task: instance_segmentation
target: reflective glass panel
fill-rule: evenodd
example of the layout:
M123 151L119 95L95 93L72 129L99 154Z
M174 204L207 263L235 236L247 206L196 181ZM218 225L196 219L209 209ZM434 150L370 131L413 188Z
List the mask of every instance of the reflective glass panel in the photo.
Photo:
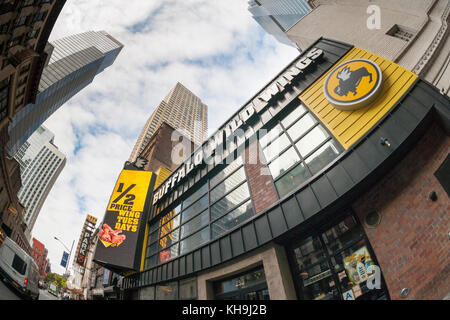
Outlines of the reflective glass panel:
M330 163L338 156L339 152L337 147L333 141L330 141L320 148L305 160L306 163L311 171L313 175L317 173L326 166Z
M280 125L279 124L277 125L271 129L268 130L264 129L259 130L259 134L261 135L264 133L266 134L260 138L259 141L262 148L264 148L269 143L280 135L283 131Z
M290 145L290 142L286 134L282 134L280 137L275 140L263 150L264 155L267 162L269 162L279 155L286 148Z
M210 239L210 231L209 227L206 227L206 228L198 232L193 235L188 237L180 242L180 254L183 254L192 250L209 241Z
M208 191L208 185L206 182L203 186L186 199L183 202L183 209L187 207L197 200L198 199L205 193Z
M299 186L312 176L311 175L310 172L306 169L304 164L300 162L300 164L291 170L291 171L275 182L276 187L278 191L280 197L283 197Z
M299 161L300 159L293 147L289 149L279 157L272 162L269 166L270 171L274 179L276 178L287 170L293 165Z
M301 136L307 132L316 122L316 121L312 115L308 113L304 116L298 121L290 128L287 131L292 140L295 141Z
M326 140L329 136L327 132L323 127L319 126L317 126L310 132L299 141L296 145L301 155L304 157Z
M193 233L194 232L204 226L209 222L209 214L208 210L207 210L202 213L185 224L184 223L181 227L181 238L183 238L189 234Z
M246 220L254 214L251 201L248 202L227 214L222 218L212 224L212 235L213 239L225 232L233 228L241 223Z
M211 203L215 202L226 194L240 183L246 179L244 167L240 169L218 185L210 192L210 199Z
M184 222L188 220L208 207L208 195L206 194L199 200L191 206L183 211L182 214L182 222Z
M305 107L302 105L297 106L292 112L281 121L281 122L285 129L286 128L288 127L293 123L302 115L307 111Z
M210 187L211 189L221 181L229 174L243 164L243 161L241 156L240 156L230 164L223 169L212 178L210 180Z
M178 282L173 282L165 285L157 285L156 288L156 292L155 299L158 300L176 300L178 297Z
M227 212L233 208L237 205L250 197L249 189L247 183L245 183L239 187L223 198L214 204L211 208L211 219L213 220L219 217Z

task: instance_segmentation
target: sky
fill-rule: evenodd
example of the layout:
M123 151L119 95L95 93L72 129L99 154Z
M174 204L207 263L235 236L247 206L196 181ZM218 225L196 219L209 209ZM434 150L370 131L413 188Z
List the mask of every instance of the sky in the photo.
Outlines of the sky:
M128 158L143 126L153 111L176 83L180 82L200 98L208 107L208 126L210 135L300 53L293 48L279 43L255 22L248 11L247 0L126 0L69 0L65 5L50 36L50 41L74 34L89 31L106 31L123 43L124 47L113 65L97 76L93 82L64 105L43 124L55 134L55 145L67 156L67 162L42 208L31 235L47 246L52 272L63 274L65 270L60 264L63 251L73 246L70 268L87 213L99 219L97 225L101 223L108 202L119 174ZM61 242L54 240L55 235Z

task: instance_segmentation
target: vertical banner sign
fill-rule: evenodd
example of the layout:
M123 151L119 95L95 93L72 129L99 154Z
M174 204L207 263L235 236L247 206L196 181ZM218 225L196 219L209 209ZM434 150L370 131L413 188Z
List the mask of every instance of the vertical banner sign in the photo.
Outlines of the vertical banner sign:
M86 258L88 253L89 247L90 242L92 234L91 230L87 229L83 230L81 241L76 261L80 266L85 267Z
M61 266L65 268L66 268L68 261L69 255L70 254L64 251L63 254L61 262Z
M108 265L112 267L127 270L137 270L140 256L136 253L140 248L142 244L146 221L145 214L148 210L151 194L153 189L154 179L153 173L148 171L134 170L129 170L123 169L117 181L108 205L103 223L99 235L99 242L98 242L94 260L104 265Z

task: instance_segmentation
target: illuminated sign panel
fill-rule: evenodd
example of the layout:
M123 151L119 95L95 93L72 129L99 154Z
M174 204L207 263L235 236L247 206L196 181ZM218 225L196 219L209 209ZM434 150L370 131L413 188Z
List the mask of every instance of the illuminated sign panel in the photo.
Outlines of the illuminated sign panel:
M132 270L137 270L140 256L136 254L142 244L142 240L145 230L146 212L148 211L151 194L154 184L155 176L152 172L137 170L127 170L123 169L120 175L110 199L100 233L94 260L103 264L118 268Z
M356 110L365 106L372 102L377 96L380 90L382 79L382 73L380 67L373 61L365 59L354 59L341 64L332 71L327 78L324 85L324 93L328 101L338 109L343 110Z
M97 222L97 218L93 217L94 216L87 215L84 226L83 227L78 245L76 258L75 261L78 265L84 268L86 263L86 260L93 231Z

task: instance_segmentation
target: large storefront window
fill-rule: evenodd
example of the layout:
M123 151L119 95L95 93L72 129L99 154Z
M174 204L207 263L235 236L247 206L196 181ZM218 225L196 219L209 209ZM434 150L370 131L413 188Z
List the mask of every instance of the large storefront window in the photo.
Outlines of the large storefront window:
M213 283L214 292L216 300L269 300L269 294L265 276L264 269L260 267L255 270L239 275L229 279L218 281Z
M298 242L291 246L291 255L293 262L293 271L300 299L309 300L350 300L359 299L363 300L386 299L387 295L384 283L380 280L379 289L372 288L367 284L368 280L372 281L374 277L381 280L381 274L376 275L376 272L381 272L376 266L376 261L362 227L353 216L349 216L338 224L324 231L310 236Z
M342 149L333 139L327 131L301 103L289 113L290 114L273 126L259 141L263 151L264 156L275 183L276 188L281 198L297 188L321 170L336 158L340 153Z
M178 256L189 252L197 248L240 224L251 217L254 213L242 158L241 155L205 182L175 208L170 210L157 221L150 225L145 254L146 258L144 267L147 269L170 260Z

